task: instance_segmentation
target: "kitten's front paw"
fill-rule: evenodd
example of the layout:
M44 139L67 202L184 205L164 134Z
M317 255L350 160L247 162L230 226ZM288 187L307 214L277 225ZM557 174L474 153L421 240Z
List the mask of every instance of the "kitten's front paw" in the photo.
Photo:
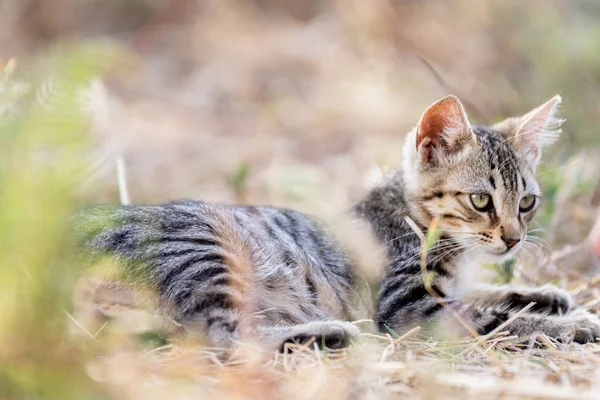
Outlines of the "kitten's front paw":
M508 300L512 306L523 307L532 302L536 304L532 306L531 311L546 313L552 315L565 315L571 309L572 303L571 297L567 292L552 285L546 285L527 292L513 292L509 294Z
M533 307L534 310L541 311L545 311L551 314L559 314L564 315L569 312L572 306L572 300L570 295L566 291L551 285L546 285L539 288L539 291L534 294L533 299L536 303Z
M573 325L573 341L582 344L595 342L600 336L600 318L596 315L590 313L584 310L576 310L569 315L569 320L571 320Z
M349 342L360 335L360 330L354 325L348 322L342 321L317 321L294 327L292 333L285 343L294 343L292 342L306 343L313 339L319 347L325 347L331 349L338 349L348 346Z

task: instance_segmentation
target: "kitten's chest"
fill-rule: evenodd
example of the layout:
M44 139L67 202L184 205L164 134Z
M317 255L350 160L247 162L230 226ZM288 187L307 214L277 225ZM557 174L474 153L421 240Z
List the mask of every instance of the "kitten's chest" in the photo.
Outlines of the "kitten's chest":
M454 272L453 276L445 282L444 288L447 296L453 298L463 298L478 285L491 282L494 276L493 272L489 269L484 268L478 260L471 254L467 253L455 259L447 268Z

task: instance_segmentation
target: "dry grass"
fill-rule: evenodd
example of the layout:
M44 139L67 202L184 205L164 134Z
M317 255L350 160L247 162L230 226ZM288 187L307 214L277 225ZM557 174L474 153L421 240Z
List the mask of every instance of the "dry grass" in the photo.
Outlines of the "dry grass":
M382 336L366 333L350 350L322 352L311 346L293 346L285 354L267 355L252 347L242 348L234 361L223 363L217 357L217 351L200 347L189 347L176 343L143 352L139 348L118 346L104 349L104 354L89 362L87 368L88 376L107 386L116 398L209 398L290 398L299 399L381 398L407 396L414 398L530 398L598 398L600 390L597 380L600 358L598 345L565 345L556 343L544 336L534 337L526 344L517 344L507 331L490 335L480 342L483 350L471 339L447 341L422 340L414 337L418 328L396 339L388 335Z

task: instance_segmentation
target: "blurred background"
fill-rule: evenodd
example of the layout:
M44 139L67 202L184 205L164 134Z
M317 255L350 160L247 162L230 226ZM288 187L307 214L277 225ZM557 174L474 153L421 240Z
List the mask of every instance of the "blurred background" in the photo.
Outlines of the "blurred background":
M2 193L17 193L4 199L5 238L5 246L30 254L27 244L35 227L52 226L53 239L65 231L60 218L91 202L120 202L115 163L120 156L125 162L129 194L133 203L154 203L184 198L293 207L328 219L350 207L381 174L400 165L402 140L428 105L450 92L462 99L472 123L492 123L527 111L561 93L566 121L560 141L546 152L539 174L545 188L545 202L535 226L547 252L565 250L541 269L523 272L533 281L540 274L558 279L564 276L589 277L597 274L598 261L583 244L594 222L600 202L600 24L600 2L593 0L465 0L461 1L407 0L1 0L0 5L0 60L18 59L12 81L31 81L41 95L52 90L40 83L49 76L73 88L99 75L103 82L91 102L92 123L74 130L58 123L53 131L31 112L5 132L21 132L3 136L6 153ZM57 260L55 274L66 277L65 243L47 244L48 229L39 229L38 241L46 243L47 258L32 259L44 284L69 307L69 279L49 279L48 259ZM28 154L39 138L46 149L59 143L70 154L69 162L38 170L26 168L18 154ZM29 380L6 370L0 377L15 397ZM39 354L27 345L15 351L34 365ZM17 257L4 255L0 266L12 271ZM7 310L28 290L26 285L12 293ZM42 177L55 179L57 175L70 177L68 182L39 183ZM77 95L73 90L64 104L76 107ZM14 88L0 92L11 96L0 111L8 111ZM37 294L32 304L48 304L48 297ZM39 131L32 143L30 126L33 118ZM5 276L5 282L18 282L22 275ZM32 201L28 209L18 193ZM15 316L17 326L24 320Z

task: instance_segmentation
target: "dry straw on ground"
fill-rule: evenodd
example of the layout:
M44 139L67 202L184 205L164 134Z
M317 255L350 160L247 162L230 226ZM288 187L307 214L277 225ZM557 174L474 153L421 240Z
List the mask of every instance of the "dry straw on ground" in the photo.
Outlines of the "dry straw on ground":
M216 350L176 343L145 351L133 344L125 345L120 339L112 346L105 347L102 355L90 360L87 369L89 376L107 386L116 398L205 398L214 397L227 399L248 398L333 399L356 398L405 398L494 399L498 398L595 399L600 395L598 376L600 365L600 345L559 344L542 335L530 338L529 342L517 343L508 331L501 331L477 341L473 339L442 341L418 339L419 327L399 337L366 333L348 350L322 352L312 343L303 346L293 345L283 354L263 354L257 347L241 347L233 361L223 362L218 359Z

